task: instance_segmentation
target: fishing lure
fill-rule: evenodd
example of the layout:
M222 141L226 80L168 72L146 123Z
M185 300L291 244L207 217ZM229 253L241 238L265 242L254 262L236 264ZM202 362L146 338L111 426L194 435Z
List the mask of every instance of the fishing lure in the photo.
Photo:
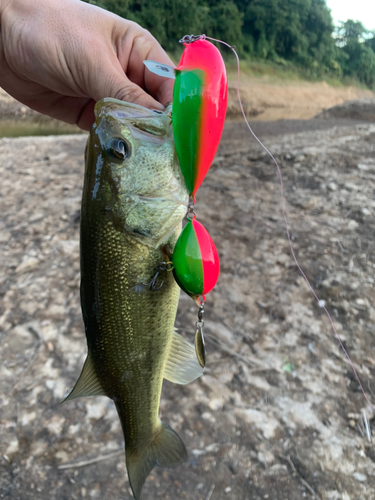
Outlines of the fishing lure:
M174 79L172 122L176 151L181 168L188 191L195 201L195 196L215 156L222 134L225 119L227 104L228 86L225 65L219 50L210 42L205 39L205 35L187 35L179 41L184 44L185 48L178 66L175 68L149 60L143 61L147 68L160 76Z
M186 46L176 70L176 78L173 93L173 110L172 121L176 151L187 188L191 196L195 199L195 195L208 171L216 153L222 134L226 112L228 87L225 65L219 50L211 43L204 39L186 36L180 41Z
M194 217L189 219L176 244L172 258L175 279L181 288L192 297L202 296L204 301L205 294L212 290L216 284L219 274L219 260L216 248L206 229L197 221L193 208L196 194L214 159L222 134L226 112L228 87L225 65L219 50L211 43L200 37L186 36L179 41L186 46L175 72L176 78L173 93L173 110L172 121L176 151L188 191L193 201L189 207L187 217L193 212Z
M184 44L185 48L178 66L174 69L152 61L145 61L145 65L152 71L163 76L176 78L173 93L172 122L176 152L184 179L192 201L188 208L187 216L188 220L175 246L172 257L173 270L176 281L182 289L200 303L199 298L205 299L205 294L213 289L218 279L220 266L217 250L206 229L197 221L194 210L195 196L214 159L222 134L226 112L228 88L225 65L219 50L202 36L187 35L179 41Z
M217 251L213 241L206 230L194 217L193 219L189 219L180 236L176 243L173 253L173 270L174 276L178 284L186 293L192 296L204 296L213 289L216 284L219 274L219 259Z
M218 253L214 243L204 226L196 220L194 208L196 194L214 159L222 134L226 114L228 87L225 65L219 50L203 36L187 35L179 41L184 44L185 48L177 68L172 68L153 61L144 61L147 68L158 75L175 79L173 94L172 121L176 153L191 201L186 214L187 222L176 243L171 257L171 261L174 277L180 288L193 298L199 307L195 338L195 349L200 366L205 367L205 352L203 328L204 324L204 307L205 295L213 289L218 280L220 268Z

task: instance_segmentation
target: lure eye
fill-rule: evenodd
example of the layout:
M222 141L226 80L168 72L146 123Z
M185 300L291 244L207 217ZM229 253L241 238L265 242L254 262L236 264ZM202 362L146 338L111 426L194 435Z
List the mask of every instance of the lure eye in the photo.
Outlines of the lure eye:
M130 148L126 142L122 139L116 139L116 138L111 140L108 146L108 153L112 156L118 159L123 160L130 156Z

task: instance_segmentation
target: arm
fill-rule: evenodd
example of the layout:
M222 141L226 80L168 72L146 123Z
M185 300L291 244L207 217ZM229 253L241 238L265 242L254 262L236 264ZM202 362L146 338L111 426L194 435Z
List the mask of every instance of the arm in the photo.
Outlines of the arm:
M76 0L0 0L0 86L16 99L35 110L88 130L94 119L93 110L95 102L105 97L112 97L151 108L164 109L163 104L172 100L173 81L151 74L143 65L143 59L150 59L174 65L152 35L135 23L128 21L95 6Z

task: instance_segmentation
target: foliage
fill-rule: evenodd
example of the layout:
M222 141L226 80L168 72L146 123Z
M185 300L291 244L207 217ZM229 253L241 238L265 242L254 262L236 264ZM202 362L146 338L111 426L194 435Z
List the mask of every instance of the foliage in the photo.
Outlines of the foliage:
M337 34L337 41L340 42L344 45L353 40L359 41L363 39L367 32L362 23L358 21L354 21L350 19L345 22L340 21L338 26L336 30Z
M375 29L373 32L369 32L369 38L365 41L365 45L371 48L375 54Z
M343 75L356 78L365 84L370 88L375 88L375 54L373 49L375 49L375 37L368 39L369 31L364 28L363 24L357 21L349 20L345 22L341 22L336 31L337 35L338 53L338 59L341 64Z
M235 46L242 57L264 60L283 65L291 63L304 69L305 73L312 77L339 77L344 76L356 79L372 88L375 87L375 32L368 32L360 22L351 20L340 23L335 32L331 15L325 0L83 0L99 6L138 23L151 32L166 50L173 52L179 49L178 41L183 35L204 33Z

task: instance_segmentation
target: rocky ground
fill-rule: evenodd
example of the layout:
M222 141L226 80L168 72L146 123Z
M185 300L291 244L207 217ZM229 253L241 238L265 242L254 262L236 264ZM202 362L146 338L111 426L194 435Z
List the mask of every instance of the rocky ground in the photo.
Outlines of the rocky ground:
M280 188L274 163L249 135L243 123L228 123L216 160L198 194L197 215L217 244L221 260L221 275L217 287L206 299L207 372L201 379L185 387L165 383L161 404L162 417L183 437L189 451L188 463L176 469L155 469L145 484L143 499L233 500L299 500L305 498L328 500L372 500L375 496L375 452L372 441L375 414L365 400L323 310L315 300L293 262L280 209ZM73 385L81 369L86 351L79 301L78 236L85 136L0 139L0 456L0 498L23 500L131 499L125 468L121 428L111 401L101 397L76 400L60 405L63 394ZM375 124L335 119L257 125L259 134L280 163L284 182L286 205L295 253L309 280L332 315L333 321L371 400L375 401L374 215ZM192 339L197 310L189 298L182 294L176 326Z

